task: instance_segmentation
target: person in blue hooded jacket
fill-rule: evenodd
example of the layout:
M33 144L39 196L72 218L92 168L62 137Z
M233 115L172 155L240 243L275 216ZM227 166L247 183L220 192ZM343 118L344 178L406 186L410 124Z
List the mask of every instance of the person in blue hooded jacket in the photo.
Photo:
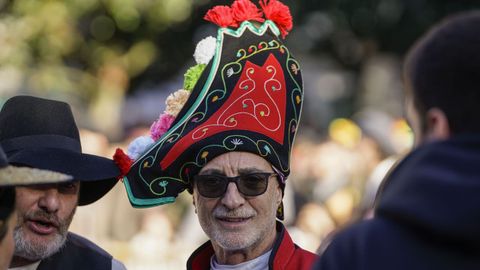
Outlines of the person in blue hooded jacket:
M415 149L396 166L386 179L377 201L374 218L359 223L336 235L313 268L323 270L346 269L390 269L437 269L480 269L480 85L480 11L475 11L455 15L435 26L415 44L409 53L404 68L404 74L406 94L406 113L415 137Z

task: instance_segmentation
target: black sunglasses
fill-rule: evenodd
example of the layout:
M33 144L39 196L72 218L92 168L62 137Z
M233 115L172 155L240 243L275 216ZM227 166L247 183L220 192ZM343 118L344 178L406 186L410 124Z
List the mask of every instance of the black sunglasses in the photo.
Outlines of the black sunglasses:
M239 192L246 196L258 196L264 193L267 189L268 185L268 181L271 176L277 176L277 173L258 172L254 173L245 174L233 177L229 177L215 174L199 175L195 175L194 178L198 191L203 197L212 198L217 198L224 195L230 182L234 182L236 185Z

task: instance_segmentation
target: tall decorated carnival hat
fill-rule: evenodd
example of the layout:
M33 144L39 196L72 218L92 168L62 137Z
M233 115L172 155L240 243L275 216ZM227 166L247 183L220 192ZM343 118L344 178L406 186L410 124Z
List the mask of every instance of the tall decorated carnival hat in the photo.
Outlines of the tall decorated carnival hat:
M168 97L166 103L166 110L152 126L150 136L139 137L131 143L128 150L128 158L119 148L114 158L124 173L123 181L130 201L134 207L149 207L173 202L179 193L190 188L193 177L210 161L219 155L233 151L242 151L257 154L271 163L279 175L282 187L290 171L289 166L290 153L299 121L303 98L303 88L300 67L298 63L280 39L285 37L292 27L292 19L288 7L276 0L261 0L258 6L248 0L237 0L230 6L216 6L207 12L205 19L219 26L217 37L207 37L198 44L194 55L197 65L189 69L185 75L184 89L179 90Z

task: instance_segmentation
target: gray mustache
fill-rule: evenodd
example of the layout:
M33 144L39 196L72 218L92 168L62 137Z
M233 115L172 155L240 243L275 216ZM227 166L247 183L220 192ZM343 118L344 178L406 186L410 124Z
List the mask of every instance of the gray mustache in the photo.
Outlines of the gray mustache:
M26 218L29 219L40 220L48 222L53 224L57 227L58 227L63 224L55 214L50 214L43 211L35 211L35 212L27 214L26 213Z
M219 218L247 218L252 217L257 215L256 211L252 209L243 208L239 208L231 210L228 209L224 207L220 206L220 207L215 208L213 212L214 217Z

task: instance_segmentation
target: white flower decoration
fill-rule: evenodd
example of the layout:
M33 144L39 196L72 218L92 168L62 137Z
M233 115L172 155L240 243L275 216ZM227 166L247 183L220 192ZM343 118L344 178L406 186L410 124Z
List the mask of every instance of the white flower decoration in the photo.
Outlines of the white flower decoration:
M242 140L238 138L235 138L231 140L231 143L236 146L243 145L243 141Z
M209 36L200 41L197 45L194 54L195 61L199 64L203 64L207 65L209 62L213 57L215 53L216 45L216 40L213 36Z
M229 68L227 71L227 76L230 77L234 74L234 72L233 68Z
M154 140L149 136L142 136L138 137L130 143L127 150L128 154L129 157L133 160L135 160L139 158L147 149L150 146L154 143Z

